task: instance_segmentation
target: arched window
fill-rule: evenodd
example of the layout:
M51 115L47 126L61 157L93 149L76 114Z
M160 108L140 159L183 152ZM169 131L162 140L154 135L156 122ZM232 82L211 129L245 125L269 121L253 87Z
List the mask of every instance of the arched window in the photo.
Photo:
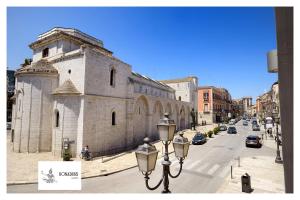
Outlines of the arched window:
M113 69L111 69L110 74L110 86L113 86L114 88L115 84L115 70Z
M116 125L116 113L114 112L112 112L112 125Z
M59 127L59 119L60 115L59 117L59 112L57 109L55 112L55 127Z
M43 59L44 57L48 57L49 53L49 48L45 48L44 50L43 48L42 55Z
M179 96L179 101L181 101L181 96Z

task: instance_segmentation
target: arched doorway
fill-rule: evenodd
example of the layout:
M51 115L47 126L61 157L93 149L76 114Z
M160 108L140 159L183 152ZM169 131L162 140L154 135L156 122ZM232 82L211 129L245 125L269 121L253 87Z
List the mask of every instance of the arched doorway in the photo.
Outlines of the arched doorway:
M151 138L154 139L158 139L159 136L157 130L157 125L159 122L159 121L163 116L163 107L160 101L156 101L153 109L152 122L152 129Z
M165 112L169 114L169 119L173 119L173 117L172 108L170 103L167 103L165 110Z
M148 102L145 96L140 96L137 100L134 107L133 124L133 142L135 145L143 143L143 139L148 136L149 114L149 109Z

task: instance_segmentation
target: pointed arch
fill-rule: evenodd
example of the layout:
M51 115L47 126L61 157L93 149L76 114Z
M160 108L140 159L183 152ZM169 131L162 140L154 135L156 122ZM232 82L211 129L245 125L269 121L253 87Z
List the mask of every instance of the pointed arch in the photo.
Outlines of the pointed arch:
M142 143L144 138L148 136L149 124L149 102L145 96L144 95L140 95L135 102L134 106L133 121L133 143L136 145Z

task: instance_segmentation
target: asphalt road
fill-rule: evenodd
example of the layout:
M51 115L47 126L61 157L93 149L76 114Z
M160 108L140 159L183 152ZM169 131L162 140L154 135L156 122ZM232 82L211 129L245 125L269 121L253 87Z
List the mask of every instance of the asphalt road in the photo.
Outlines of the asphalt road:
M262 131L253 132L251 129L251 125L247 126L242 126L242 120L235 125L239 134L227 134L226 132L222 132L203 145L191 145L189 151L188 158L184 162L183 170L180 176L174 179L170 178L170 183L169 187L172 193L215 193L222 184L226 177L230 175L230 170L232 164L234 169L237 165L237 157L252 157L258 155L275 156L274 150L264 146L261 148L245 148L245 140L246 136L253 133L261 135ZM96 193L160 193L163 189L162 184L157 190L151 191L146 188L143 175L138 170L138 168L134 168L125 171L107 176L84 179L82 181L82 191L38 191L38 184L16 185L7 187L7 192L12 193L28 193L45 192L66 193L73 192ZM149 184L153 187L160 180L162 172L162 165L158 159L155 171L150 176ZM174 154L171 154L170 159L172 161L171 170L172 174L175 174L178 170L179 166L178 161L174 158Z

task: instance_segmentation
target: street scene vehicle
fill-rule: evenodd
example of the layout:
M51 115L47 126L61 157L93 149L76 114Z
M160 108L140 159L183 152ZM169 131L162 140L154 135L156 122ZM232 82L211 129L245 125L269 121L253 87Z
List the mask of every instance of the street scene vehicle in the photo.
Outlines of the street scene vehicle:
M273 119L271 117L267 117L265 120L266 129L269 130L267 129L272 129L273 127L273 123L274 125Z
M232 126L228 128L227 133L230 134L236 134L237 132L236 128Z
M235 119L231 119L229 122L229 125L233 125L237 122L236 121Z
M245 143L246 147L250 147L251 146L260 148L262 146L261 139L259 136L254 135L250 135L248 136L247 137Z
M257 124L253 124L252 126L252 130L255 131L260 131L260 126Z
M251 123L253 124L251 125L258 124L257 120L255 119L253 119Z
M226 131L227 130L227 126L223 124L218 127L220 127L220 131Z
M201 133L196 133L192 140L192 144L194 145L203 144L207 141L206 140L205 136Z
M247 121L243 121L243 125L246 126L248 126L248 122Z

